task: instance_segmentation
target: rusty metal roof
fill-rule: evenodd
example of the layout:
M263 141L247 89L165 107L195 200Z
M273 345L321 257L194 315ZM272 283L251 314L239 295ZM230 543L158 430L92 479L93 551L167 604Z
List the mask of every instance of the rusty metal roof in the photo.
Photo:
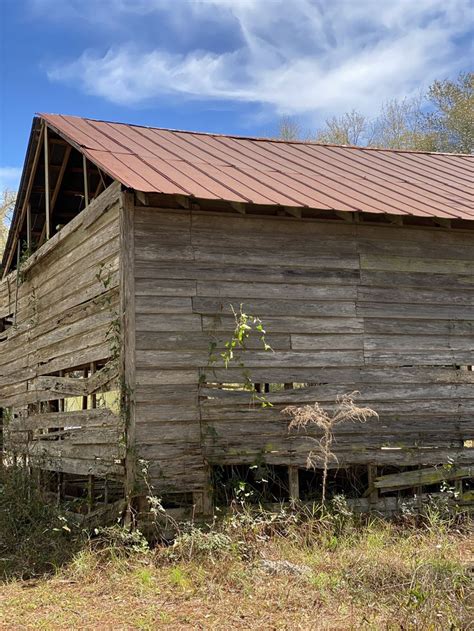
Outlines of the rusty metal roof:
M59 115L41 114L49 126L74 145L103 170L126 186L143 192L186 195L204 199L340 211L358 211L427 217L474 220L474 156L377 149L201 133L155 128Z

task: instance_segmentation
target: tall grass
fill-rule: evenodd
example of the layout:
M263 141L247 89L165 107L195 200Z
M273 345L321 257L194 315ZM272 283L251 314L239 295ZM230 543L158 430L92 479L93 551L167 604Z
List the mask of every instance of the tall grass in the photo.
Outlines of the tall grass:
M194 523L179 524L179 532L172 543L150 546L137 530L131 532L118 525L85 534L69 525L58 508L45 504L37 487L21 468L11 468L0 476L0 545L1 571L4 578L17 577L2 588L3 608L11 628L71 628L82 624L84 628L283 628L466 629L471 621L467 603L472 596L471 572L474 561L474 548L470 519L450 516L433 503L420 515L409 515L390 521L372 516L354 516L342 498L337 498L322 510L320 506L283 508L275 513L243 505L205 526ZM21 580L45 573L26 593ZM106 614L96 604L109 601Z

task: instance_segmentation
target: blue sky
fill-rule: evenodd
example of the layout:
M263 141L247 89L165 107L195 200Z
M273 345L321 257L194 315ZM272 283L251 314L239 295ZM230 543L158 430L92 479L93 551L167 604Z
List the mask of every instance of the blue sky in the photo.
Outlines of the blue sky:
M252 135L275 135L280 117L287 115L295 117L306 128L316 128L329 116L355 108L369 116L375 114L384 100L416 95L436 78L455 77L459 71L469 69L472 47L473 3L469 0L0 0L0 48L1 76L0 113L0 188L17 186L34 112L55 112L166 127Z

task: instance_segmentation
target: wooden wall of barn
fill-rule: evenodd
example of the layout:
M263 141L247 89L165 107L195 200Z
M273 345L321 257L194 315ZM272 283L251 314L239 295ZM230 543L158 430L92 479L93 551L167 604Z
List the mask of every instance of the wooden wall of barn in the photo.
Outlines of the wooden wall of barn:
M259 461L304 467L311 444L304 435L289 434L281 409L288 404L317 401L330 407L338 395L359 390L359 401L374 408L380 416L364 425L348 424L339 428L334 447L339 465L362 463L406 465L473 462L473 451L464 442L474 437L474 372L459 368L474 364L474 253L472 232L445 229L302 220L294 218L219 215L193 211L171 211L135 207L136 399L136 436L138 456L148 461L153 479L163 491L189 491L202 489L206 483L206 464L252 463ZM228 340L234 326L229 306L242 304L245 311L263 319L273 354L256 348L245 353L244 362L255 383L312 385L284 390L268 396L274 407L264 409L250 403L249 393L215 388L215 384L243 382L241 367L217 368L214 375L206 368L211 339Z
M0 406L3 410L6 451L27 457L31 465L46 469L84 475L123 475L123 422L107 405L98 406L97 394L115 387L117 368L109 363L114 352L110 338L111 324L118 316L119 254L120 240L119 215L120 185L113 184L83 211L27 259L20 261L20 273L12 272L0 283L0 317L6 330L0 334Z

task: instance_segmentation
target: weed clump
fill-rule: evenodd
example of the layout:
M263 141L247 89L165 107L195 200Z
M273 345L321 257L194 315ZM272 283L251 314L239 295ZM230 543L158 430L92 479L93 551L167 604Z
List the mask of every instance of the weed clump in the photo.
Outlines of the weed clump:
M56 506L46 502L33 478L25 468L20 466L0 466L0 577L4 579L13 577L24 579L51 571L71 559L74 554L81 546L84 540L84 533L65 516Z
M179 561L202 561L214 563L226 557L239 556L240 547L239 542L235 542L232 537L224 532L209 530L204 530L190 523L187 528L176 537L173 544L167 551L167 557L174 562Z
M111 550L118 551L126 556L136 553L146 553L149 549L149 545L146 539L139 529L128 529L116 524L110 526L95 528L92 534L93 538L90 543L94 549L102 550Z

